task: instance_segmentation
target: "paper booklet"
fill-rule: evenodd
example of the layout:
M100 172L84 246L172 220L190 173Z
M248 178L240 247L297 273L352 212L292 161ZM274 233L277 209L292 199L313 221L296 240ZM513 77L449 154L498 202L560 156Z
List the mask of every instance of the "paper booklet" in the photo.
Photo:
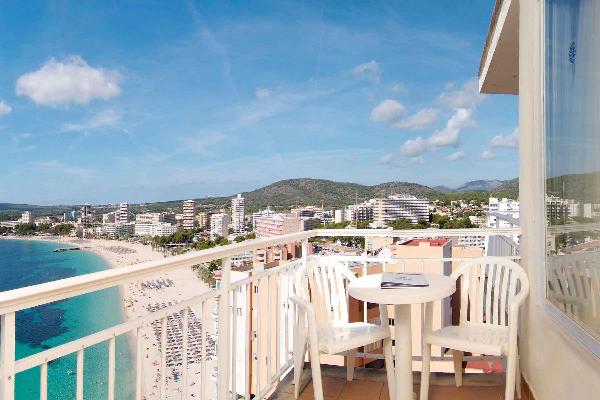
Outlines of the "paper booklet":
M418 273L402 273L384 272L382 275L381 288L396 288L419 287L425 287L429 286L426 278L424 274Z

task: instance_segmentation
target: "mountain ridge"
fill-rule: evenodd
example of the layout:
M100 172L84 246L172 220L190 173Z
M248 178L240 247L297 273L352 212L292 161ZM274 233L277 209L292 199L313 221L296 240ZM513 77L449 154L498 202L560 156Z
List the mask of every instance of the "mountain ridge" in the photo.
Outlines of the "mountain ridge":
M323 179L307 178L296 178L277 181L251 191L242 192L249 210L263 208L269 206L285 208L296 205L322 205L333 208L345 206L373 198L398 193L406 193L431 199L441 199L450 196L455 197L470 193L481 197L486 193L498 195L518 197L518 179L502 181L498 180L481 180L471 181L454 189L443 186L431 187L412 182L393 181L372 185L366 185L350 182L341 182ZM45 215L77 209L78 205L39 206L26 204L0 203L0 214L8 214L12 217L25 210L30 210L39 215ZM213 196L194 199L200 209L217 209L229 205L232 195L225 196ZM182 199L168 201L136 204L130 204L133 210L148 209L152 211L181 208ZM492 186L494 190L483 190ZM100 209L106 208L105 204Z

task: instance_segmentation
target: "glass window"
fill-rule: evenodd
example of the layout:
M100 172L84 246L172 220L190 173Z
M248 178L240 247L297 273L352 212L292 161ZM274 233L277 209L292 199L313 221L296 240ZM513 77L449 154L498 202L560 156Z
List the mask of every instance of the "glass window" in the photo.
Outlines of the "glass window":
M547 259L546 265L547 281L546 298L593 336L600 340L600 61L600 25L597 18L600 13L600 1L547 0L545 10L545 106L546 175Z

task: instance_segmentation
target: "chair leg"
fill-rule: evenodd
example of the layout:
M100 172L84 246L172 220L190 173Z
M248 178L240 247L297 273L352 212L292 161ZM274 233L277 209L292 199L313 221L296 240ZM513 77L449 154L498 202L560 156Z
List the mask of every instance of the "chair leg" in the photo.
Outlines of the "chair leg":
M505 400L513 400L514 398L517 367L517 356L516 352L511 352L509 351L507 363L506 377Z
M420 388L420 400L428 400L429 385L430 371L431 349L431 344L427 343L424 343L422 353L422 366Z
M294 397L297 399L300 393L302 373L304 364L306 348L306 344L305 333L300 329L298 329L294 338L295 341L294 346Z
M389 391L389 399L391 400L395 399L395 381L394 366L392 350L392 342L391 338L387 338L383 340L383 345L385 361L385 365L387 374L388 387Z
M316 400L324 400L321 374L320 361L320 357L319 353L318 348L309 343L310 351L311 364L314 398Z
M516 394L518 399L521 399L521 381L522 379L520 371L520 359L519 355L517 355L516 360Z
M354 372L357 349L353 349L348 351L348 354L346 360L347 364L346 369L347 367L347 381L352 381Z
M461 387L463 383L463 369L462 365L463 361L463 351L453 350L453 356L455 376L455 381L456 387Z

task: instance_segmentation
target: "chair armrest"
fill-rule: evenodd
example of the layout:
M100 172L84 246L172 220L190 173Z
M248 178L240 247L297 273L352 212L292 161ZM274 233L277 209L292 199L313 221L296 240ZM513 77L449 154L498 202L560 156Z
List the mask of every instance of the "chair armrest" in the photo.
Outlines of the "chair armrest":
M304 311L308 320L306 326L301 326L300 329L304 329L308 328L309 340L309 344L317 346L318 344L318 340L317 323L313 305L308 301L296 295L288 297L292 302L297 305L298 309L298 322L302 325L304 324L303 315L301 312Z

